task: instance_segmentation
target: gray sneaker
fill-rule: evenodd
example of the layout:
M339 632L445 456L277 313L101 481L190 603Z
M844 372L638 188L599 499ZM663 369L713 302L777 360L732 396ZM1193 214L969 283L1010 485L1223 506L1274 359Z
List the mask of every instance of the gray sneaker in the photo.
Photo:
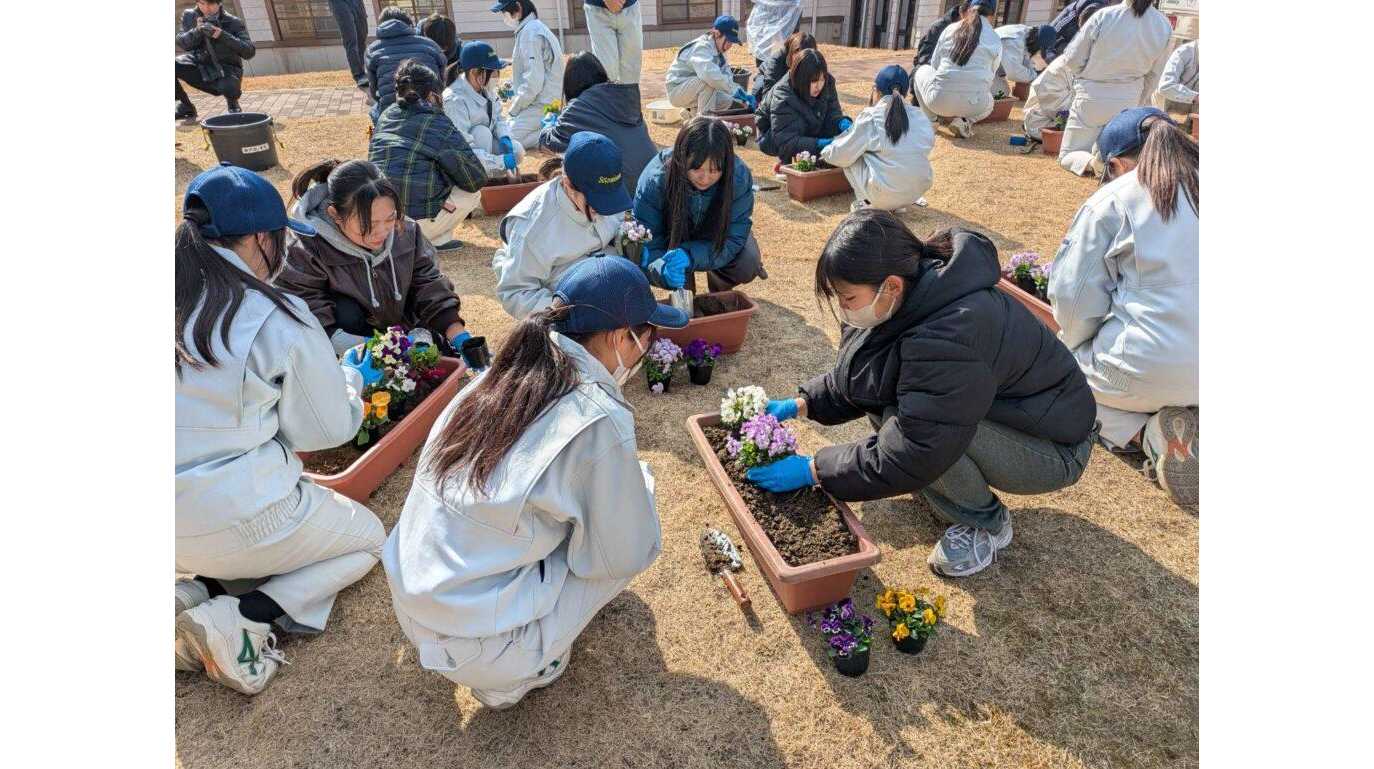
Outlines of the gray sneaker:
M1199 500L1199 425L1198 412L1193 408L1167 407L1151 417L1146 423L1142 445L1148 459L1147 463L1159 484L1177 504L1183 507L1197 507Z
M199 580L177 580L174 587L175 603L175 616L209 600L208 588ZM202 671L203 667L200 659L183 639L177 638L174 642L174 669L184 671Z
M1004 524L996 534L988 530L959 524L949 527L926 560L934 573L946 577L966 577L982 571L995 561L997 551L1008 546L1012 541L1013 529L1009 513L1003 512Z
M538 672L535 677L510 690L487 690L471 689L474 698L487 707L497 710L504 710L517 704L531 691L551 685L566 672L570 662L571 648L563 655Z

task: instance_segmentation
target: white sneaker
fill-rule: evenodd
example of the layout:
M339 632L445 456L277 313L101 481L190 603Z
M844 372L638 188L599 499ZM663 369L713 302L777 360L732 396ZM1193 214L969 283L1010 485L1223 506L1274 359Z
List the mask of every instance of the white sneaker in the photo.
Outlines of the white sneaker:
M275 639L268 624L251 621L240 615L238 597L225 595L209 600L178 615L176 621L176 636L203 664L207 677L234 690L251 695L261 692L282 664L286 663L285 657L275 647Z
M949 124L952 131L961 138L971 138L973 135L972 123L966 118L954 118Z
M1199 504L1199 419L1196 409L1180 407L1167 407L1151 417L1145 425L1142 446L1148 458L1147 471L1152 469L1159 484L1179 506L1193 508Z
M511 690L480 690L475 688L471 690L472 696L485 706L497 710L503 710L514 706L527 694L531 691L549 686L565 673L570 663L571 647L561 657L555 660L538 673L536 677Z
M208 589L201 581L193 580L177 580L174 587L175 601L175 616L209 600ZM200 659L184 641L178 638L174 642L174 666L175 670L197 672L203 670Z
M1009 514L1005 514L1005 521L1000 531L994 534L988 530L960 524L950 526L927 558L928 565L938 575L949 577L965 577L980 572L995 562L997 551L1010 545L1014 533Z

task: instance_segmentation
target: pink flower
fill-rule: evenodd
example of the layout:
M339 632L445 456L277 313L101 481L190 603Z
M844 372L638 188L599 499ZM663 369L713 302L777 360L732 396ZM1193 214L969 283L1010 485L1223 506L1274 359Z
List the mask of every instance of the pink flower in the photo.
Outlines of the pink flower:
M660 382L655 382L650 388L651 392L655 395L659 395L663 393L664 389L664 384Z

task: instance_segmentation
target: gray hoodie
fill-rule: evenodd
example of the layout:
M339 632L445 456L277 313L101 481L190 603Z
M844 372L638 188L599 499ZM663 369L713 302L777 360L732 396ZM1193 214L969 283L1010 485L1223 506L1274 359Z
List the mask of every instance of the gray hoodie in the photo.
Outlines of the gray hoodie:
M659 149L650 137L642 115L639 84L621 84L608 82L591 86L567 104L554 124L543 128L539 140L541 148L558 153L564 152L573 134L579 131L593 131L609 137L621 149L624 183L629 194L634 196L641 173Z

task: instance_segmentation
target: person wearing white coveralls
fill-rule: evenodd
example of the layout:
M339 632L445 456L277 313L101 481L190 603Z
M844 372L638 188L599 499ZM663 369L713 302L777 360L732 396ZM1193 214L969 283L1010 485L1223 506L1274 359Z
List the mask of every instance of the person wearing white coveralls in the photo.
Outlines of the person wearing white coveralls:
M1180 505L1197 504L1197 408L1199 401L1199 220L1197 144L1161 111L1149 106L1122 111L1105 127L1098 142L1107 164L1106 182L1080 208L1052 263L1048 291L1061 341L1073 352L1094 394L1102 441L1115 450L1138 448L1146 453L1162 485Z
M592 52L603 65L611 81L626 84L639 84L642 61L643 35L641 7L638 0L585 0L583 6Z
M618 233L623 213L634 205L623 184L622 155L619 147L602 134L583 130L572 135L564 155L563 173L533 190L504 217L497 232L502 242L493 255L492 266L497 275L496 296L509 315L518 321L549 306L553 300L553 289L562 274L579 261L599 252L620 253ZM611 184L620 184L622 195L611 195L604 192Z
M1019 150L1025 154L1038 151L1043 140L1043 131L1053 125L1060 112L1068 113L1071 103L1073 79L1067 58L1057 55L1031 83L1028 96L1023 106L1023 128L1030 141ZM1092 5L1084 9L1078 17L1078 30L1103 6Z
M877 73L870 99L871 105L859 113L852 126L821 150L820 156L823 161L842 168L855 196L855 207L863 205L894 211L917 203L932 185L933 171L929 159L934 143L934 128L922 111L908 104L905 99L910 87L910 79L905 70L897 65L888 65Z
M1039 75L1032 57L1039 54L1043 60L1043 52L1052 49L1056 35L1055 29L1049 25L1033 26L1020 24L997 27L995 32L1003 44L1001 64L993 84L993 91L1001 89L1010 95L1015 86L1009 86L1007 81L1014 83L1031 83Z
M678 51L665 76L667 96L673 106L690 110L696 116L712 111L728 110L735 101L744 102L752 112L757 106L755 99L735 82L732 71L724 56L732 45L739 44L738 22L730 15L721 15L714 20L711 30L681 47Z
M1170 104L1178 104L1187 107L1193 107L1192 111L1197 111L1193 105L1197 104L1199 99L1200 73L1198 53L1198 41L1193 41L1179 46L1169 57L1160 78L1154 101L1155 106L1166 110Z
M656 301L644 273L629 260L608 254L580 261L561 278L554 292L560 303L518 323L491 368L458 395L435 423L418 461L415 479L399 520L385 543L383 560L400 629L415 648L419 665L471 690L476 700L497 710L515 705L531 690L550 685L568 670L574 641L596 614L653 563L661 550L661 530L654 499L654 477L638 457L632 410L621 389L641 365L655 327L682 328L689 322L686 313ZM627 195L619 184L604 194Z
M285 660L275 647L272 623L289 632L319 633L324 629L338 591L362 578L378 562L385 533L380 520L362 504L303 479L298 452L329 449L353 439L362 423L361 372L341 367L326 334L303 300L268 285L285 260L284 228L313 236L313 227L287 218L282 199L271 183L250 171L225 164L198 175L187 188L176 248L178 344L175 419L175 568L196 578L176 582L175 665L178 670L204 671L209 678L247 695L260 692ZM242 300L230 314L225 312L234 297Z
M982 17L995 11L996 0L970 0L959 23L950 25L942 32L930 62L917 68L913 75L914 88L921 107L931 121L949 125L954 133L963 138L972 137L972 125L991 114L994 105L991 90L1002 55L1002 42L989 22ZM977 35L968 55L961 64L957 62L956 40L961 38L960 31L976 28Z
M1073 79L1073 97L1058 159L1062 168L1082 176L1094 167L1094 146L1103 127L1122 110L1149 103L1165 63L1172 29L1166 17L1152 6L1150 0L1123 0L1119 4L1105 8L1094 14L1080 30L1063 53Z
M490 10L500 14L504 24L515 32L512 65L512 86L514 94L509 103L508 116L510 136L527 150L537 149L545 107L560 99L564 67L563 52L557 38L540 19L531 0L497 0Z
M469 41L462 46L459 56L460 75L443 93L443 110L466 141L491 178L501 178L516 170L525 154L525 147L511 139L509 125L502 115L500 99L494 94L493 81L495 74L508 64L499 59L490 45L482 41Z

